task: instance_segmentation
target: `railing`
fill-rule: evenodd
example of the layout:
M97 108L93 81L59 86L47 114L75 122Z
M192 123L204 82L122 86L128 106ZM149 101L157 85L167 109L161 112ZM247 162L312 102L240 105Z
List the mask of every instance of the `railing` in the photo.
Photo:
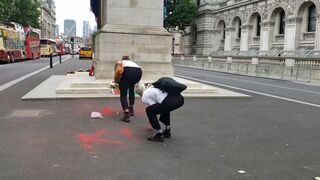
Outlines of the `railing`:
M303 40L308 41L314 41L315 39L315 33L313 32L307 32L303 33Z
M260 36L255 36L257 37L253 37L253 44L258 45L260 44Z
M259 77L265 77L277 79L290 80L296 80L305 82L320 83L320 59L299 59L295 60L291 67L286 64L286 59L283 57L269 57L259 58L257 62L252 60L250 57L231 57L227 60L229 58L223 57L200 57L190 56L180 57L174 56L172 62L174 65L215 71L236 74Z
M220 7L224 7L228 5L227 2L222 2L221 4L220 2Z
M284 34L278 34L280 35L275 35L275 41L278 42L283 42L284 40Z

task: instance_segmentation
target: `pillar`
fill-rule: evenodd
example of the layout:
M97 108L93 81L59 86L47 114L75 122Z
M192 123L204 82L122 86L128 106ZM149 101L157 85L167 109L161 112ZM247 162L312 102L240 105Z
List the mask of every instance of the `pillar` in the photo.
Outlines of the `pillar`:
M103 11L101 14L101 18L102 28L97 36L96 43L97 50L95 54L94 64L95 68L95 77L98 79L113 79L113 67L115 62L121 59L122 55L129 55L131 59L141 66L143 70L143 80L155 80L161 77L166 76L170 77L173 76L173 68L171 64L171 49L172 41L171 34L167 32L167 30L163 28L163 1L155 0L110 0L106 1L101 1L101 7Z

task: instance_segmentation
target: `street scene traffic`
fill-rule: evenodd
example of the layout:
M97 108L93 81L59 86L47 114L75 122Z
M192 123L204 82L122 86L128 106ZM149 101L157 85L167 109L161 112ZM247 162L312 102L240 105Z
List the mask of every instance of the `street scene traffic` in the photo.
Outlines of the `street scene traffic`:
M86 180L91 179L100 180L231 180L235 179L248 180L320 180L319 127L320 89L319 18L317 14L320 4L320 0L282 1L260 0L256 1L244 0L207 1L187 0L162 1L156 0L85 0L81 1L71 0L4 0L0 4L0 179L25 180Z

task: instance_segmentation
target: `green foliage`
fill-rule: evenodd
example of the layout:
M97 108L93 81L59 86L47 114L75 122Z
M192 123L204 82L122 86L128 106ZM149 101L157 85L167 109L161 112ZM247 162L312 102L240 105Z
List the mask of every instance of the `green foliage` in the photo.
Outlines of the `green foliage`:
M98 32L93 32L92 35L92 47L95 51L95 43L96 37L98 34Z
M40 19L41 11L41 2L38 0L1 0L0 3L0 21L12 22L16 22L23 25L24 26L31 26L35 28L39 28L41 27L39 17Z
M195 4L194 4L192 0L168 0L167 14L165 19L164 22L164 26L166 29L178 27L179 30L183 30L184 31L187 26L190 26L197 12L197 8Z

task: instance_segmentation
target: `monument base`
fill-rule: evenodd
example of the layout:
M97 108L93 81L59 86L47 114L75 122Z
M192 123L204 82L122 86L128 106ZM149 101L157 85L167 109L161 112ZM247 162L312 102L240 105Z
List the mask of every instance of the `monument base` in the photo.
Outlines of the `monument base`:
M155 80L161 77L173 77L173 68L171 64L171 51L172 41L171 34L166 31L163 27L142 26L132 25L122 25L106 24L101 30L96 39L96 52L94 60L95 72L95 77L98 79L113 79L114 63L120 60L123 55L129 55L131 59L142 67L143 73L142 80Z

